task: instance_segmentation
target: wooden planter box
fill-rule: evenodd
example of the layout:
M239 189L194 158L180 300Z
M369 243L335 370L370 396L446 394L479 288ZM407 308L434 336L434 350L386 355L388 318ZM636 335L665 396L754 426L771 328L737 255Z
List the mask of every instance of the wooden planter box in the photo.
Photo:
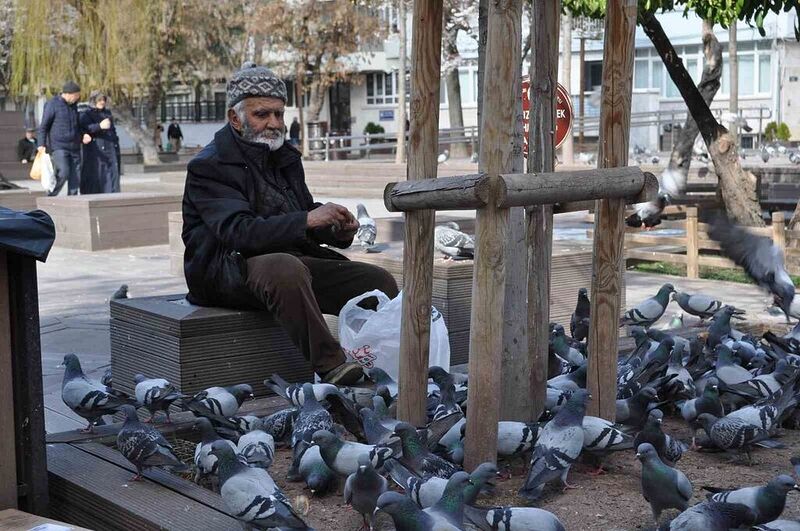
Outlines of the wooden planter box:
M133 192L126 192L114 194L97 194L77 196L49 197L41 197L37 199L38 207L50 214L55 223L57 235L55 245L75 249L91 251L162 244L168 244L168 213L180 209L182 195L176 194Z
M0 207L4 207L10 209L18 211L29 211L37 208L37 198L41 197L45 197L46 193L42 190L13 189L11 190L0 190Z

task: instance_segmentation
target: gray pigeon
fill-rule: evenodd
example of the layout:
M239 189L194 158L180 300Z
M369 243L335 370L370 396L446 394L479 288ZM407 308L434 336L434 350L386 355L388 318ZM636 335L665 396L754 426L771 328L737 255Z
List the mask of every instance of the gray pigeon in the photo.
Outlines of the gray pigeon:
M759 286L770 291L773 295L775 304L782 309L788 322L791 305L795 294L795 288L791 278L785 268L784 253L769 237L752 234L745 229L732 223L725 216L720 216L709 230L709 237L718 242L724 254L742 268Z
M642 462L641 484L643 497L650 505L656 525L663 510L673 508L684 511L688 508L688 503L692 496L692 485L682 472L669 466L662 462L653 446L648 443L638 445L636 457Z
M741 419L725 417L719 418L707 413L699 415L698 420L714 445L730 453L738 450L745 451L749 463L752 463L749 448L759 442L767 440L771 436L768 432Z
M123 284L112 294L111 299L114 300L126 299L129 298L128 289L129 289L127 284Z
M560 520L552 513L546 510L532 507L513 507L505 506L488 509L482 509L471 507L465 507L465 515L474 525L483 531L494 531L498 530L509 531L517 530L554 531L565 531L566 529Z
M588 338L590 319L590 301L588 297L588 292L586 288L580 288L578 294L578 298L575 310L571 316L570 325L570 334L572 338L578 341L583 341Z
M800 488L792 477L787 475L780 475L770 481L766 486L756 487L747 487L734 490L724 490L711 487L702 487L711 493L709 497L712 501L746 505L755 515L754 523L765 523L777 519L785 508L787 494L793 490L800 490Z
M251 386L246 383L227 387L212 387L198 393L185 402L186 407L198 416L205 416L211 418L235 416L241 406L245 400L253 398L253 391Z
M658 400L658 396L656 390L652 387L647 386L638 391L632 398L622 399L616 400L616 420L618 424L622 424L638 428L644 426L648 415L648 409L650 404Z
M303 406L305 395L303 390L305 383L297 383L291 384L286 381L277 374L273 374L263 382L266 387L274 392L279 396L287 400L292 405L298 407ZM333 384L319 383L311 384L313 389L313 393L317 400L321 402L329 395L339 393L339 388ZM370 396L375 394L370 391Z
M368 252L372 251L374 249L377 232L376 221L370 217L364 205L360 203L357 206L357 215L356 217L359 223L359 227L356 233L356 238L359 242L363 251Z
M136 467L137 473L130 481L139 481L142 477L143 469L163 466L178 471L186 470L188 468L174 453L172 447L158 430L139 421L135 409L132 405L123 405L119 410L126 415L126 419L117 436L116 445L121 454Z
M264 528L311 530L294 510L286 496L276 484L267 471L261 468L251 468L228 446L220 441L213 443L211 453L219 459L220 495L232 514L244 524Z
M314 395L312 384L306 383L303 387L306 398L301 409L298 417L294 423L291 439L291 447L294 448L299 441L311 442L314 433L320 430L331 430L333 426L333 420L329 412L319 403Z
M399 437L402 447L402 455L398 459L403 465L414 473L423 478L434 476L448 479L461 468L430 452L420 439L415 428L409 424L402 422L395 425L394 436Z
M343 440L328 430L320 430L312 435L312 444L319 446L321 455L326 464L339 475L346 477L356 472L359 468L359 459L361 455L367 455L375 468L381 469L386 461L391 458L393 453L390 447L370 445Z
M434 476L424 479L418 477L397 461L393 460L386 463L385 468L394 482L405 490L407 495L411 497L419 507L424 509L432 506L438 502L443 496L448 480ZM497 466L489 462L480 464L469 476L470 480L464 489L464 504L473 505L484 486L493 484L490 482L498 475Z
M441 498L431 507L424 509L424 511L434 517L435 520L449 523L459 528L463 528L464 516L464 496L465 490L470 482L470 475L463 471L458 471L451 476L448 480Z
M681 405L681 414L684 419L692 430L692 444L690 448L696 449L696 431L702 426L698 421L699 414L708 413L716 417L722 417L724 414L723 406L719 396L718 381L715 377L710 377L706 383L702 396L685 402Z
M134 394L138 404L146 408L151 413L151 418L144 422L150 422L154 420L155 413L158 411L164 411L167 423L171 422L169 409L173 402L184 397L168 380L161 378L147 378L141 374L138 374L133 377L136 384Z
M459 225L454 222L449 222L442 225L437 225L434 230L434 245L436 250L444 255L446 259L474 259L475 247L474 237L460 231Z
M723 307L723 303L719 300L707 295L698 293L694 294L690 294L685 292L676 292L672 294L672 299L680 306L682 310L691 315L697 316L702 320L708 319ZM742 315L744 312L738 309L736 315Z
M669 297L675 290L672 284L667 283L662 286L654 297L646 299L625 313L621 320L621 325L633 325L642 326L646 328L658 321L664 313L670 301Z
M534 447L529 473L524 485L520 490L519 494L527 499L536 500L541 496L545 484L555 479L560 479L565 488L571 487L566 480L571 465L576 460L582 449L584 441L584 431L582 425L589 394L586 390L581 389L574 392L566 404L542 430Z
M368 454L362 454L358 460L358 469L346 479L344 490L344 501L360 514L364 521L364 527L372 531L374 527L374 514L378 498L388 489L388 481L374 470Z
M677 439L663 432L661 427L663 419L663 413L658 409L654 409L649 412L648 419L642 431L636 436L634 444L637 449L643 444L647 443L653 446L659 458L667 465L673 467L683 454L688 449L686 445Z
M387 491L378 498L376 510L385 512L392 518L396 531L464 531L459 527L451 523L447 519L429 514L418 507L409 497L397 492Z
M800 521L782 519L778 519L764 524L758 525L752 527L752 531L800 531ZM795 163L800 163L800 160Z
M604 473L602 466L602 458L614 452L634 448L632 436L623 431L623 427L601 418L587 415L583 417L582 426L584 433L583 452L593 458L593 462L597 465L597 469L589 474L599 475Z
M704 501L687 509L670 522L668 530L673 531L728 531L749 526L754 521L755 515L750 509L743 505L708 501Z
M71 410L88 421L88 425L83 432L92 432L94 424L101 419L103 415L112 414L119 410L127 401L108 392L105 386L100 383L86 377L82 370L78 357L74 354L66 354L63 360L63 365L65 369L62 385L62 400Z
M237 442L237 453L245 458L249 466L253 466L268 469L273 462L275 453L275 443L273 437L269 434L261 430L255 430L242 435Z
M327 466L322 457L318 446L310 446L308 442L301 441L298 445L296 453L297 457L297 465L293 464L293 468L297 469L298 479L302 479L313 494L324 494L330 491L334 491L338 484L338 477L336 473Z
M677 346L674 347L670 356L665 376L675 375L676 376L663 386L663 399L675 401L682 400L689 400L695 398L697 394L694 381L688 370L683 365L682 360L684 349Z
M195 473L194 480L197 484L204 477L212 476L212 482L215 483L213 478L217 473L218 465L217 458L211 454L212 444L217 441L221 441L236 451L236 445L232 442L221 438L216 432L208 419L201 417L195 420L193 429L200 431L201 437L200 441L196 446L194 456Z
M299 409L295 408L286 408L263 418L261 422L262 426L261 429L269 433L278 444L287 444L293 431L294 423L299 415Z
M661 216L665 208L670 202L670 196L662 191L659 191L656 199L652 201L648 202L639 203L635 205L635 212L625 219L627 225L634 228L639 228L643 226L647 229L651 229L661 223Z
M497 452L499 457L506 458L523 455L531 449L536 441L541 427L539 423L526 423L514 421L500 421L498 424L498 433Z

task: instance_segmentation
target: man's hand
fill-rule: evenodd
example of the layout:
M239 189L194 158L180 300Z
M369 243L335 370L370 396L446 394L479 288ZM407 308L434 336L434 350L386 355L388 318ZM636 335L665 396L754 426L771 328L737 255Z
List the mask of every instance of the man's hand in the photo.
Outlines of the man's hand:
M347 222L339 228L334 230L333 234L336 239L344 241L348 241L352 239L355 235L357 231L360 226L359 222L348 212L352 219Z
M313 229L333 226L337 232L348 226L349 223L356 222L356 229L358 224L353 215L343 206L332 203L327 203L307 213L307 228Z
M102 129L107 130L111 128L111 122L109 118L105 118L99 123L99 127Z
M45 146L41 146L37 148L37 152L45 153L46 152L46 148Z
M83 145L84 144L88 144L92 141L92 137L88 134L84 134L82 138Z

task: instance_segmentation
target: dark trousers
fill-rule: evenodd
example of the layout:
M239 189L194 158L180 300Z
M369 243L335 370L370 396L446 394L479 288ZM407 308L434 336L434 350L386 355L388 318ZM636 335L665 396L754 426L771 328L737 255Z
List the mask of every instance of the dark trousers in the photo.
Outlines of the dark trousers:
M399 292L394 278L382 268L364 263L342 260L325 259L281 253L273 253L252 257L247 260L247 286L285 329L293 342L311 364L315 372L319 374L329 371L345 361L345 356L341 347L331 334L323 318L323 313L338 315L345 303L354 297L368 291L379 289L393 299Z
M81 158L80 151L58 150L52 151L51 158L55 173L56 181L56 185L53 191L48 194L50 196L58 196L65 183L68 183L68 195L75 195L79 194L80 184Z

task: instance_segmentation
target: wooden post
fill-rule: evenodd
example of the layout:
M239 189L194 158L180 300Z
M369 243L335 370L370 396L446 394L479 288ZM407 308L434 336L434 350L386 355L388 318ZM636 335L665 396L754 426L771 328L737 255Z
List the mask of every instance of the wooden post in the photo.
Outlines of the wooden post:
M488 204L477 211L476 226L476 255L474 268L469 361L470 392L476 401L476 406L467 409L464 468L470 470L485 461L496 462L497 439L494 431L500 418L501 365L503 342L503 318L505 291L505 251L508 223L508 209L497 208L495 194L498 175L511 168L516 98L514 80L519 70L519 62L514 60L513 48L521 42L520 23L523 0L494 0L489 4L483 109L480 150L480 159L491 179Z
M417 426L423 426L427 423L426 407L428 358L429 353L432 286L434 210L424 210L405 213L404 278L400 351L399 393L397 418ZM437 173L442 21L443 0L414 0L413 16L410 121L407 178L413 180L436 177Z
M781 251L785 251L786 247L785 220L785 215L783 211L777 211L772 213L772 236L773 242Z
M699 247L698 224L698 212L696 207L688 207L686 211L686 248L687 278L694 279L699 278Z
M571 100L572 94L571 72L572 52L572 14L568 11L562 19L562 28L561 32L562 38L562 63L560 79L561 83L566 89ZM574 140L572 131L567 135L561 148L562 158L562 164L566 165L570 165L574 164Z
M624 245L624 201L619 199L602 199L596 203L593 270L591 302L591 318L588 347L589 351L587 379L588 388L594 399L589 403L588 414L614 421L616 410L616 390L619 316L620 312L620 291L622 284ZM604 168L627 165L628 155L635 31L637 16L637 0L617 0L608 3L605 22L604 60L602 82L598 167Z
M560 9L560 0L544 2L533 1L531 21L530 105L528 173L553 172L555 159L555 119ZM537 419L544 410L548 369L550 291L553 226L553 205L547 204L527 208L528 268L528 344L531 361L530 394L533 407L531 420Z
M406 92L405 88L407 55L406 36L406 0L397 0L398 10L399 67L398 72L398 96L396 125L397 135L397 146L395 164L401 164L405 163L406 151Z
M525 211L524 207L516 207L509 210L509 226L505 260L506 272L502 369L501 420L528 422L535 420L531 395L524 392L530 384L531 364L528 342L527 303L528 252L526 242L526 232ZM516 173L524 173L523 140L524 129L522 105L521 74L521 46L514 45L513 60L519 65L513 82L515 99L514 140L511 170Z
M17 487L15 437L15 425L11 339L11 308L9 294L9 282L6 251L0 250L0 404L4 404L0 409L0 509L17 508Z

